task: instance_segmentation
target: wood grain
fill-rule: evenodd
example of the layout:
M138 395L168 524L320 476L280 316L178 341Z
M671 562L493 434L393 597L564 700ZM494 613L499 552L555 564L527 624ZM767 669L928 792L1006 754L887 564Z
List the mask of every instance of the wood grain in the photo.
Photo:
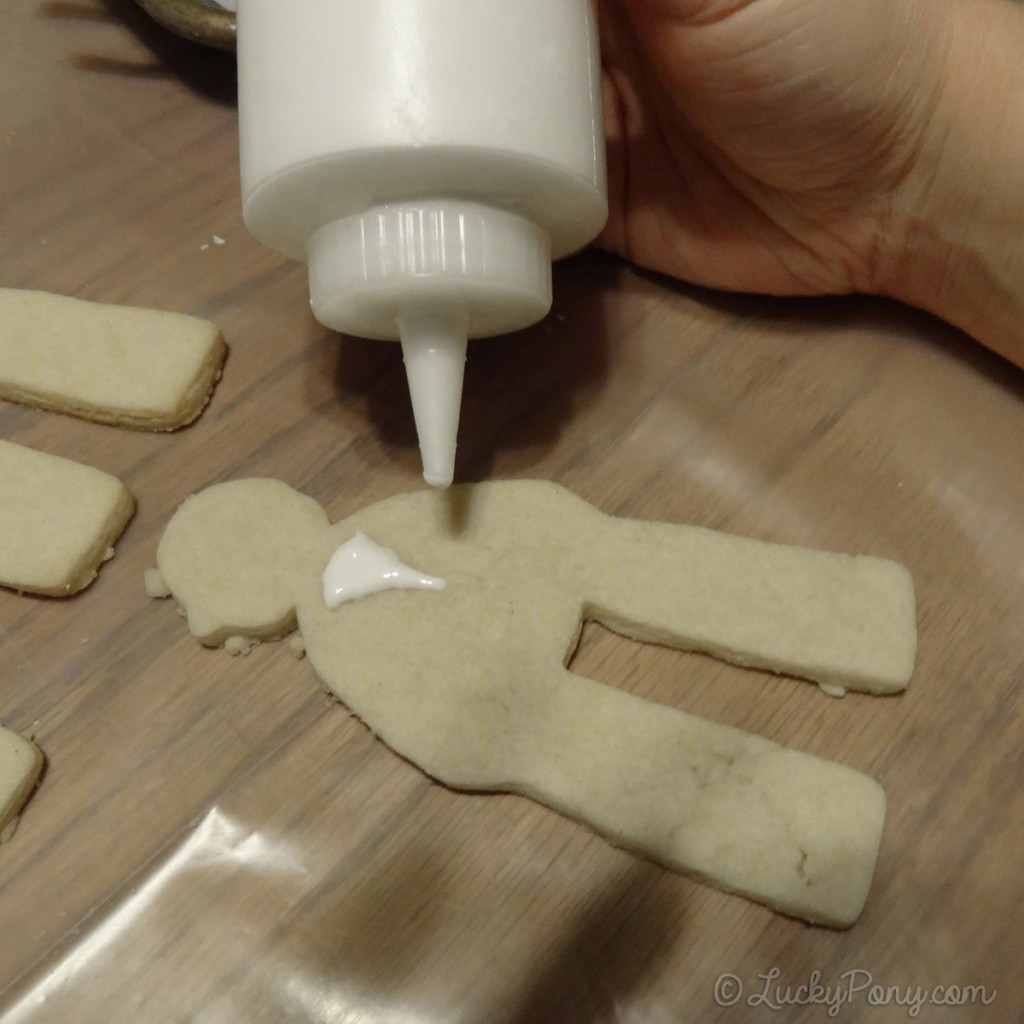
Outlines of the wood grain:
M94 586L68 602L0 594L0 720L38 738L49 764L15 838L0 849L0 1022L462 1021L471 1024L900 1021L909 1013L894 997L941 986L984 986L992 1005L922 1006L920 1021L1012 1021L1024 1014L1020 919L1024 910L1024 647L1024 377L953 331L913 311L868 298L783 301L705 293L590 253L558 267L554 312L533 330L472 346L457 472L462 480L523 476L556 479L608 512L705 525L772 540L898 558L914 572L921 647L916 675L904 696L826 698L813 687L627 641L590 626L572 665L577 672L877 775L888 793L888 819L872 894L862 920L847 933L808 927L642 862L521 798L451 794L390 753L319 688L308 666L277 644L236 659L198 647L171 605L147 599L141 582L164 524L185 495L216 480L271 474L312 495L337 519L375 499L421 486L415 437L397 348L330 335L309 316L304 268L284 262L248 237L240 219L232 58L168 37L127 0L8 1L0 35L0 284L194 313L219 323L232 349L212 404L193 426L168 436L143 435L0 404L0 435L118 474L138 498L138 513ZM836 992L872 982L888 991L857 990L833 1019L798 991L815 973ZM732 1007L715 986L728 973L744 986Z

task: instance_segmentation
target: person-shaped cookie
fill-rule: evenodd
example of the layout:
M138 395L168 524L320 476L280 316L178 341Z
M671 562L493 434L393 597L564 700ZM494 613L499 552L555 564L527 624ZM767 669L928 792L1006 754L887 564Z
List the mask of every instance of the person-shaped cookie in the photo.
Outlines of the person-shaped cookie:
M848 926L865 903L880 841L886 801L879 784L865 775L581 677L566 668L585 620L596 620L620 634L813 680L825 686L889 693L903 689L913 671L916 637L914 593L908 572L893 562L779 546L692 527L623 519L604 514L556 484L530 481L496 482L402 495L380 502L332 526L319 503L272 479L251 479L213 486L185 501L171 520L158 548L158 565L168 589L186 612L190 629L204 644L218 645L233 637L279 638L298 625L315 672L327 687L392 749L450 788L518 792L584 823L613 842L688 875L812 922ZM321 577L334 552L358 532L395 551L404 563L447 582L441 590L390 590L329 608Z

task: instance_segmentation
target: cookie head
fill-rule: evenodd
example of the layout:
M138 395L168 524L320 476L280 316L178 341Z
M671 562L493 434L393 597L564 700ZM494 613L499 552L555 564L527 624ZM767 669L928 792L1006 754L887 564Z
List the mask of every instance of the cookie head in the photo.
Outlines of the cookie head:
M319 503L276 480L257 478L215 485L186 500L171 519L157 550L158 569L186 614L191 632L206 645L216 646L235 635L258 638L280 637L295 627L293 581L307 572L318 572L318 538L328 526L327 515Z

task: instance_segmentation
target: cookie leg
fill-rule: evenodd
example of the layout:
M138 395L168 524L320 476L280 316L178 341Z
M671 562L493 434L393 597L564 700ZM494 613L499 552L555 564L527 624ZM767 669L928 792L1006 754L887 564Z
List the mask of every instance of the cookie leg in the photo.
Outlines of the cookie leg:
M640 699L562 670L551 679L526 728L520 730L519 777L515 789L586 824L616 843L693 877L805 920L844 927L856 920L866 898L880 842L885 806L884 792L874 780L851 769L778 746L768 740Z
M92 583L104 561L113 554L113 547L135 510L134 498L121 481L95 468L9 442L0 440L0 584L15 590L66 598Z

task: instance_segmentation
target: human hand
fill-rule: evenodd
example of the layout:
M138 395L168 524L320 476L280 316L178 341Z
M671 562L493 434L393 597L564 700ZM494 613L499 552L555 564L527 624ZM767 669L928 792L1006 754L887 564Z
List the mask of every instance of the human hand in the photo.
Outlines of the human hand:
M1024 12L1004 0L963 3L939 0L599 0L605 81L611 218L598 243L640 265L710 287L777 294L882 293L936 312L1024 366L1024 269L1015 240L1024 234L1024 204L1016 178L1024 137L1019 56L1024 43Z
M921 149L928 108L934 107L939 85L929 21L914 3L868 0L603 0L601 11L603 53L611 100L608 121L611 218L602 243L639 263L688 280L717 287L773 293L830 293L872 290L879 246L884 244L891 210Z

